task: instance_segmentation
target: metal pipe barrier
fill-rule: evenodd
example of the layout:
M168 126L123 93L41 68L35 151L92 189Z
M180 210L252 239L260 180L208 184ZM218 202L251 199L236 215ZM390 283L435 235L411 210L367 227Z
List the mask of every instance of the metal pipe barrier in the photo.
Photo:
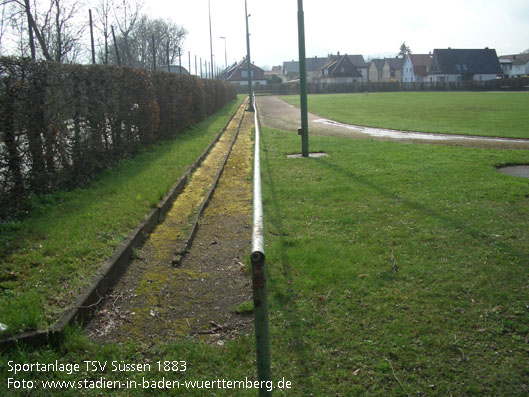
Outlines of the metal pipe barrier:
M256 342L257 368L258 380L260 381L259 396L268 396L272 394L270 387L264 385L271 385L271 371L270 352L268 306L266 283L267 276L264 245L264 223L261 188L260 147L260 136L257 106L254 106L254 117L255 131L254 154L253 199L253 221L251 263L252 265L252 282L254 309L254 323Z

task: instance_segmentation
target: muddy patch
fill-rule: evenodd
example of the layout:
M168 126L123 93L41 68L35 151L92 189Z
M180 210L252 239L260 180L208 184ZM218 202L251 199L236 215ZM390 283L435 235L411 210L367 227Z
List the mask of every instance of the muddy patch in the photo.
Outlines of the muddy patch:
M498 171L503 174L520 177L527 178L529 178L529 165L518 165L516 166L507 166L498 168Z
M253 112L244 117L239 134L214 193L200 220L194 241L177 267L172 265L174 253L178 248L200 203L208 191L244 111L240 110L224 134L200 167L193 175L187 187L176 200L163 223L156 228L140 250L134 253L135 257L128 270L87 326L88 335L99 341L113 341L117 342L142 341L152 343L192 336L221 344L223 340L250 329L253 318L234 313L238 305L251 299L251 282L248 268L245 264L251 237L251 202L250 163L252 147L251 132Z

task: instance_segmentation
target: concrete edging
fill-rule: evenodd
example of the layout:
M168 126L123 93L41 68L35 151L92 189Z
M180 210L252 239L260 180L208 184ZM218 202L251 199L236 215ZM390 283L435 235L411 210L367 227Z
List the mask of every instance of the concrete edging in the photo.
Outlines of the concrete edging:
M132 250L142 244L155 227L162 220L172 204L181 192L189 180L192 173L197 169L226 130L244 102L243 102L232 115L205 150L185 172L158 204L115 250L113 254L97 271L88 286L83 289L71 307L65 310L58 320L47 329L30 331L0 339L0 347L2 351L6 350L20 343L35 346L40 346L58 339L62 336L65 326L85 322L89 315L92 308L97 305L114 284L123 274L128 266ZM198 221L197 216L186 240L186 246L192 241ZM220 174L219 172L212 188L206 199L210 197ZM205 205L205 199L199 210L199 215ZM223 168L227 159L227 155L221 167ZM235 139L229 148L230 152Z

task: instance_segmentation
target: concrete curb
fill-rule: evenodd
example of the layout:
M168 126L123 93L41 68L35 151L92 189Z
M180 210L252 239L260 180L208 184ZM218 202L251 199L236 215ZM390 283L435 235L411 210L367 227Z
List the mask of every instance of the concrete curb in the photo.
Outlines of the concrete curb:
M198 168L225 131L241 107L245 106L244 101L237 110L231 116L210 144L198 158L185 172L158 204L115 250L111 258L106 261L98 270L88 286L84 288L72 306L65 311L49 329L30 331L0 339L0 349L4 351L21 343L26 345L39 346L52 342L62 337L65 327L77 323L83 324L89 316L91 311L102 299L127 269L132 251L144 242L146 238L158 223L162 220L172 204L181 192L189 180L192 173ZM198 220L198 215L195 220L186 240L186 246L192 242ZM220 175L219 172L210 193L199 209L200 215L215 186ZM222 165L222 169L227 159L227 155ZM230 152L235 139L229 148Z

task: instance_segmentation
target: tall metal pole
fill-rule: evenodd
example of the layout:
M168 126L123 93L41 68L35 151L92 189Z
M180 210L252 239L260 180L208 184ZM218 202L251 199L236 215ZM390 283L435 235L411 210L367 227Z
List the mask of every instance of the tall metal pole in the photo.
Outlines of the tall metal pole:
M226 41L226 37L219 37L224 40L225 46L225 69L227 70L228 67L227 62L227 56Z
M298 27L299 49L300 88L301 123L301 129L299 130L302 140L302 157L309 157L308 127L307 91L306 59L305 50L304 16L303 7L303 0L298 0Z
M179 75L183 74L182 73L181 56L181 49L179 46L178 50L179 62Z
M116 56L117 57L118 65L121 66L121 60L118 47L116 40L114 29L112 24L111 26L111 30L114 44Z
M155 72L157 68L156 63L156 49L155 36L153 33L152 38L152 45L153 51L152 49L153 61L153 69Z
M96 65L95 48L94 42L93 27L92 12L90 8L89 10L89 17L90 29L91 43L92 63Z
M25 2L26 13L28 21L29 42L30 46L31 53L31 57L33 61L36 61L36 51L35 47L33 29L32 25L30 21L31 17L30 2L30 0L24 0Z
M170 44L168 39L166 47L167 67L169 73L170 71Z
M250 46L248 20L247 1L245 0L245 9L246 27L246 31L247 53L247 57L246 62L247 60L248 74L249 100L248 111L253 113L254 109L253 99L252 86L251 60L250 53Z
M211 78L213 75L213 59L212 40L212 34L211 19L211 15L210 0L208 0L209 17L209 21L210 39L210 52L211 64L210 62L211 70Z

